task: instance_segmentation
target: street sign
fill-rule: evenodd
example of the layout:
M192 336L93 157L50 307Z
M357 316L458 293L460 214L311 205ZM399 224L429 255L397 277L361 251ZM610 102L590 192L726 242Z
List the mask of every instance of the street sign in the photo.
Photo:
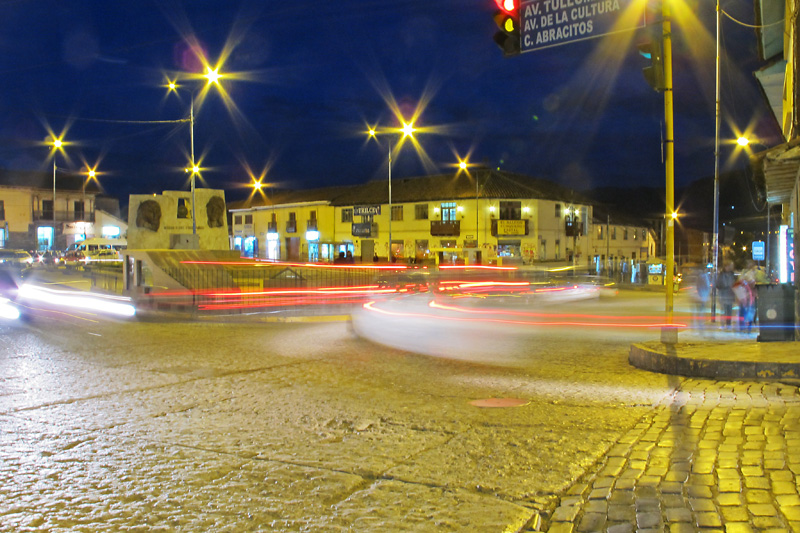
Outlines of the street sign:
M765 245L764 241L753 241L752 244L752 259L755 261L763 261L765 258Z
M608 34L637 29L645 26L645 0L533 0L520 4L521 52L528 52L578 41L600 37Z

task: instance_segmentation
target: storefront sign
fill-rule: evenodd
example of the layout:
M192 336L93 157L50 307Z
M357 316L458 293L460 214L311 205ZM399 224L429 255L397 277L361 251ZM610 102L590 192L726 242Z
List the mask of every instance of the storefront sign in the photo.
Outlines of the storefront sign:
M372 205L370 206L354 206L353 210L353 214L357 216L362 216L381 215L381 205Z
M497 220L497 236L523 235L527 235L526 220Z
M352 235L358 237L372 237L372 223L352 223Z

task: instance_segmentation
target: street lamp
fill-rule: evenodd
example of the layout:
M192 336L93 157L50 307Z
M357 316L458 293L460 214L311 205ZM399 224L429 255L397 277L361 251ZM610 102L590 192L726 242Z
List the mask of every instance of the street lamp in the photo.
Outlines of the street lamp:
M392 180L391 176L392 170L392 157L393 147L391 141L389 141L388 152L388 195L389 215L388 238L389 236L388 249L389 260L391 261L393 257L392 244ZM402 144L402 140L408 137L412 137L415 130L413 122L403 122L402 128L387 129L387 133L403 133L397 146L398 151ZM369 137L376 138L379 133L373 128L368 129Z
M475 193L476 207L476 224L475 243L477 248L479 248L479 220L480 216L479 199L479 170L475 175L475 186L476 195ZM469 177L469 166L475 166L468 163L468 156L464 159L459 158L458 167L458 172L465 171Z
M200 170L199 166L196 163L195 157L194 134L195 117L194 110L195 94L203 88L198 88L190 92L190 111L189 115L190 131L190 167L185 170L191 173L191 181L192 227L192 233L196 239L197 232L196 209L197 211L196 196L196 177ZM219 80L224 76L219 73L219 68L212 69L210 66L206 66L206 73L202 75L206 80L205 88L214 85L219 85ZM169 89L177 92L179 85L171 80L168 84Z
M57 220L56 197L56 187L57 161L57 155L60 150L63 154L63 148L66 143L60 137L56 137L53 135L50 143L53 148L53 219L54 225Z

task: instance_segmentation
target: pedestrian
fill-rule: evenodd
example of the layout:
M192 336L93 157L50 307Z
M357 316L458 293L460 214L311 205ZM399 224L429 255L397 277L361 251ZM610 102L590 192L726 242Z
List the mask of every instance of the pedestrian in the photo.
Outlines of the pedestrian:
M374 253L373 258L373 263L377 263L379 262L379 258L377 254L378 253Z
M346 254L346 263L351 263L349 264L355 263L355 261L352 250L351 252L349 249Z
M736 281L733 262L727 261L724 265L722 271L717 275L716 286L718 293L718 298L722 308L725 322L724 324L726 328L731 327L733 312L733 306L735 299L733 288Z
M708 272L705 267L697 268L696 277L694 281L694 290L693 299L695 315L695 323L702 328L707 305L710 299L711 285Z
M741 283L747 289L743 299L743 304L740 304L740 309L743 321L743 326L749 334L754 324L757 314L757 285L767 283L767 279L764 273L756 264L753 260L749 260L747 264L747 268L740 278Z

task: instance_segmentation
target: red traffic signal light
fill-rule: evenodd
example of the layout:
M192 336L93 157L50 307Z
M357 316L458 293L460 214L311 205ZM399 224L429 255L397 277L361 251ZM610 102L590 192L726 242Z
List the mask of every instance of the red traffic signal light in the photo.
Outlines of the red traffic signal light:
M519 0L494 0L498 8L503 12L507 14L517 14L519 6Z
M499 10L494 13L494 19L500 30L494 34L494 40L501 49L506 57L513 56L519 54L521 48L519 20L519 0L495 0Z

